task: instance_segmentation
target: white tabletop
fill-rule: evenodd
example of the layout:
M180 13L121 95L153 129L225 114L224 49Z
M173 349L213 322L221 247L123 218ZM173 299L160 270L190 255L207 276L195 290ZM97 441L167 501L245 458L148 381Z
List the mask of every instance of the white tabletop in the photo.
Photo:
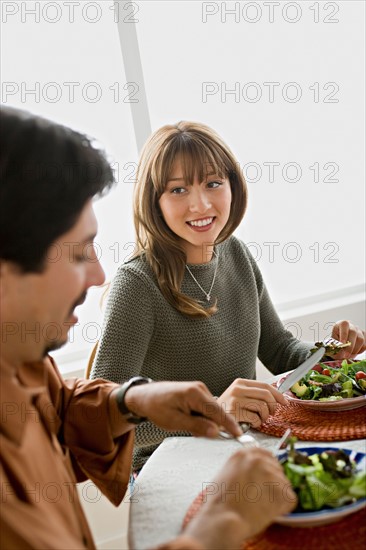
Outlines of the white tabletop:
M185 514L194 499L205 486L212 481L215 475L221 468L231 454L242 446L235 440L211 440L203 438L183 437L172 437L164 440L145 465L136 482L136 489L131 502L129 537L130 547L143 550L168 540L179 534ZM313 446L322 447L330 447L337 446L358 451L365 452L365 439L339 442L317 442L301 441L298 446L305 447ZM253 430L248 432L254 437L261 446L273 451L279 439Z

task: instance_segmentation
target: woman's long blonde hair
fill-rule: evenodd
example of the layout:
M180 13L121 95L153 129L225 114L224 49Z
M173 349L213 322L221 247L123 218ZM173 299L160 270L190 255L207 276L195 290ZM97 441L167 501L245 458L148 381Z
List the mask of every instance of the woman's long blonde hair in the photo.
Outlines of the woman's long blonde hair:
M180 291L185 269L186 255L177 235L171 231L165 222L160 209L159 200L165 189L175 161L179 159L182 163L183 175L186 184L192 184L195 177L202 181L206 178L208 169L221 177L226 177L230 180L232 199L229 220L217 238L216 244L222 242L228 238L238 226L244 215L247 203L247 187L238 162L228 147L212 129L202 124L182 121L174 125L167 125L154 132L146 143L142 151L138 167L134 196L134 219L137 242L137 255L145 252L148 261L157 278L158 284L163 295L170 304L184 315L197 318L210 317L217 309L216 304L207 310L198 302Z

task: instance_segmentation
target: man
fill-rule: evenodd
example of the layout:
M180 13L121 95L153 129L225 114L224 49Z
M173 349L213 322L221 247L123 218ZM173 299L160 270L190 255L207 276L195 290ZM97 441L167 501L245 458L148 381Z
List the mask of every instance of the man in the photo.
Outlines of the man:
M0 546L8 550L24 548L62 549L95 548L93 540L75 490L75 483L90 478L116 506L124 496L130 472L135 424L147 418L163 428L190 431L195 435L216 437L220 425L235 436L241 433L233 418L221 410L206 387L201 382L153 383L146 379L134 379L121 386L102 380L63 380L48 352L64 344L70 327L78 321L73 309L84 301L89 286L103 284L104 276L93 246L97 225L91 200L113 184L112 172L102 152L94 147L86 137L63 127L14 109L3 108L1 119L0 253L1 301L1 513L2 517ZM243 539L264 529L277 515L290 512L296 500L277 462L263 449L237 452L229 461L216 481L228 488L235 483L272 483L273 493L255 503L231 497L222 500L219 494L213 495L181 537L163 546L167 549L238 548Z

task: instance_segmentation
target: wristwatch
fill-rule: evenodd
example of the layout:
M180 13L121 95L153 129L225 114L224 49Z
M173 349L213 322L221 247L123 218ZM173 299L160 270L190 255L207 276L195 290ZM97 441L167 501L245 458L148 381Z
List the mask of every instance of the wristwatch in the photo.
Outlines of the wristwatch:
M120 389L116 392L116 400L119 410L121 413L129 423L132 423L137 425L143 422L147 421L147 417L140 417L136 415L126 407L125 400L126 393L130 388L134 386L153 382L153 380L147 377L136 376L121 385Z

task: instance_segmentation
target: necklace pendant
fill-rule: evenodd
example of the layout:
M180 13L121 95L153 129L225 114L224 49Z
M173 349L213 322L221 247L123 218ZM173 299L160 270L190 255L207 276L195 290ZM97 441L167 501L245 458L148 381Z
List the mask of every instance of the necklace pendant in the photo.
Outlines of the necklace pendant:
M209 293L207 293L197 280L196 278L191 271L188 265L186 264L185 266L188 272L193 280L204 294L206 298L206 301L209 302L211 301L211 292L213 288L215 281L217 273L219 256L218 255L214 250L213 252L217 259L217 261L212 281L209 291Z

